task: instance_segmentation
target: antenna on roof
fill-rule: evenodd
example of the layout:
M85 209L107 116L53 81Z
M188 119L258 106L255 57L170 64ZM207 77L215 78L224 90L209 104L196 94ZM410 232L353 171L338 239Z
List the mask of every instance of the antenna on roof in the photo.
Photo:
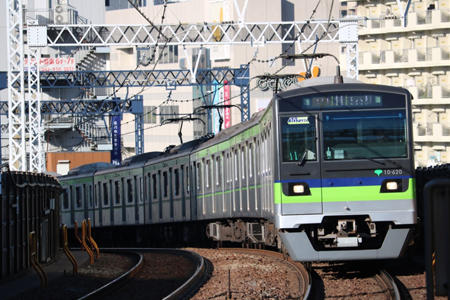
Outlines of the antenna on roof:
M340 72L340 67L339 64L336 68L336 74L334 78L334 84L343 84L343 78Z

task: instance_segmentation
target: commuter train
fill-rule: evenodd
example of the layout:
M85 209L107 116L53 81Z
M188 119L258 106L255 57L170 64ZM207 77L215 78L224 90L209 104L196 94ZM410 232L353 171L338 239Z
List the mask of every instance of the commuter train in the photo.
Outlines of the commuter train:
M304 80L303 86L276 94L266 109L257 113L248 121L224 130L215 135L168 148L165 152L151 152L125 160L119 168L108 164L96 164L80 167L59 178L64 190L61 201L62 219L66 225L90 217L95 228L126 228L134 230L156 226L168 234L174 231L186 240L205 235L214 241L248 243L284 248L295 261L325 261L397 258L405 247L416 221L411 115L411 94L403 88L359 83L322 84L323 78Z

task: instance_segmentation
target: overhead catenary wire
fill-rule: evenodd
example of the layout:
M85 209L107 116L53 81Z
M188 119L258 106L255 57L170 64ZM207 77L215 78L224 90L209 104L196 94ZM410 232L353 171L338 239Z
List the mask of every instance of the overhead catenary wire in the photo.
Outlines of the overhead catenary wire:
M314 43L313 43L300 53L303 54L307 51L313 47L323 39L326 35L330 33L331 19L332 12L334 4L334 0L333 0L329 11L328 18L327 27L320 37L318 37ZM159 105L146 114L151 114L158 108L164 104L170 102L190 102L202 99L206 96L213 95L214 91L198 97L187 100L178 100L169 98L165 100ZM258 87L250 88L250 84L249 87L239 94L234 96L230 97L230 100L240 97L245 93L251 92ZM299 33L294 40L298 40L298 38L304 31L309 22L306 22L302 27ZM150 126L143 129L144 131L153 129L164 125L166 124L158 124L156 125ZM321 0L319 0L312 13L309 19L311 20L316 12ZM122 133L122 135L135 134L137 130ZM283 66L273 73L277 74L287 66ZM253 61L253 57L247 64L248 68ZM250 78L250 80L256 80L257 76ZM134 120L123 123L125 124L134 122ZM282 53L277 57L279 58L284 54ZM217 103L222 104L225 102L223 101ZM291 45L295 45L295 41ZM335 30L339 30L336 27Z

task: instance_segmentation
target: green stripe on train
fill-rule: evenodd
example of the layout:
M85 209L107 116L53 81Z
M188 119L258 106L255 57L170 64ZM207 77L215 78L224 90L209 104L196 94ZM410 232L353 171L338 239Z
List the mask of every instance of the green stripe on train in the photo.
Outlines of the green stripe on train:
M360 186L338 187L314 188L310 189L312 195L304 196L287 196L282 193L282 183L274 183L274 200L275 204L288 203L290 204L295 203L316 203L321 201L325 203L330 202L340 202L371 201L394 200L406 200L414 198L414 180L410 177L408 188L405 192L380 193L380 185L370 186Z

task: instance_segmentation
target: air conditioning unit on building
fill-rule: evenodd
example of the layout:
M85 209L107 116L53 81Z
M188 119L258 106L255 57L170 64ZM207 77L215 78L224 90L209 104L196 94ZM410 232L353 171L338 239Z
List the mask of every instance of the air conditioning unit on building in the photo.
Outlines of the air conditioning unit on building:
M57 4L54 10L54 23L57 24L66 24L70 23L70 12L69 7L67 1L60 1L58 5Z

